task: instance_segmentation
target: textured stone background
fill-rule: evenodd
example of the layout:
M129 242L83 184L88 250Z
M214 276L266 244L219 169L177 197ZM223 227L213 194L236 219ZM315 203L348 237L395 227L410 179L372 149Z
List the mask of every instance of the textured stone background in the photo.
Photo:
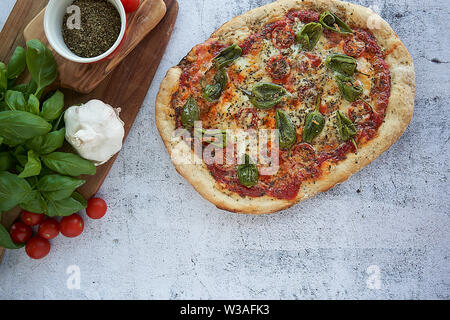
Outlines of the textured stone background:
M154 124L154 103L159 84L169 67L176 64L194 45L203 41L220 25L236 15L272 1L268 0L180 0L180 14L173 36L151 88L125 146L100 192L110 206L108 216L99 222L86 219L85 234L74 240L60 237L53 241L51 254L42 261L31 261L23 251L8 251L0 268L0 298L43 299L75 299L160 298L165 299L202 298L276 299L345 298L450 299L450 181L449 155L450 133L449 109L450 65L450 2L446 0L364 0L351 1L374 8L391 24L410 51L415 61L417 76L416 110L412 123L402 138L387 152L367 168L336 188L279 214L255 217L232 214L219 210L204 200L174 170ZM69 265L78 265L81 272L81 290L69 290L66 285ZM372 265L379 266L381 284L379 290L367 284ZM15 0L1 0L0 23L4 23Z

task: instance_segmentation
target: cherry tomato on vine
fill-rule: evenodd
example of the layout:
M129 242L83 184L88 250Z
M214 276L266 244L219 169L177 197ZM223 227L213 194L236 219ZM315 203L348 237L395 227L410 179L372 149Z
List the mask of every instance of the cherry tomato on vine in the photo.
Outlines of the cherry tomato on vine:
M106 214L107 210L107 205L105 201L103 199L99 198L93 198L89 200L86 210L87 215L92 219L101 219Z
M41 259L48 255L50 251L50 245L49 241L38 236L36 236L28 241L25 248L26 252L30 258L35 259Z
M139 0L121 0L122 3L126 12L126 13L130 13L135 11L138 9L140 2Z
M41 237L45 239L50 240L56 238L59 234L59 225L58 221L52 218L49 218L42 222L39 226L38 232Z
M44 215L42 214L32 213L24 210L21 214L21 219L26 225L31 226L35 226L39 224L43 221L44 217Z
M29 226L22 222L16 222L11 226L10 231L11 238L13 242L19 244L23 244L27 242L32 236L32 230Z
M84 227L84 223L82 218L77 214L73 214L73 215L66 217L62 218L60 222L59 227L61 234L62 234L67 237L72 238L79 236L83 231Z

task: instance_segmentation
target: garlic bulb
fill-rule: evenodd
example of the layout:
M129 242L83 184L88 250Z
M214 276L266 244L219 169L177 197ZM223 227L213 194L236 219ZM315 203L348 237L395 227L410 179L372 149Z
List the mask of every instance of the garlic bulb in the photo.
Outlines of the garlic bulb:
M124 136L124 124L119 117L120 109L115 109L109 105L99 100L91 100L85 104L78 106L73 106L66 110L64 117L66 128L66 140L74 147L81 157L92 161L98 166L105 163L114 155L121 150Z

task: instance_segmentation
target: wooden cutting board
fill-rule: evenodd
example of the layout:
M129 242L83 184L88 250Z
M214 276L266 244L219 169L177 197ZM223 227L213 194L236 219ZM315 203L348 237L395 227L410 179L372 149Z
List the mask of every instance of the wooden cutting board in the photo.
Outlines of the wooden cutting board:
M134 12L127 15L127 28L124 40L119 48L111 58L103 61L92 64L79 64L65 59L53 51L58 67L59 75L57 80L60 87L70 89L85 94L89 93L93 90L105 79L108 74L114 70L117 66L139 43L150 31L154 29L164 16L166 12L166 7L163 0L141 0L139 8ZM44 21L45 8L24 28L24 35L25 41L33 39L38 39L51 48L46 37L43 25Z
M125 124L125 134L127 135L142 104L164 53L172 32L178 13L178 4L176 0L164 0L167 8L167 13L163 19L137 46L122 62L115 70L111 72L101 84L91 93L83 95L67 89L62 90L65 95L65 102L67 106L85 102L94 98L102 100L113 106L122 108L121 117ZM18 0L0 34L0 61L8 61L17 45L25 46L23 34L24 29L29 23L46 5L48 0ZM79 191L88 199L96 194L114 163L117 156L102 166L98 167L96 175L83 177L87 182ZM18 217L18 211L3 215L2 223L7 227ZM0 262L5 250L0 247Z

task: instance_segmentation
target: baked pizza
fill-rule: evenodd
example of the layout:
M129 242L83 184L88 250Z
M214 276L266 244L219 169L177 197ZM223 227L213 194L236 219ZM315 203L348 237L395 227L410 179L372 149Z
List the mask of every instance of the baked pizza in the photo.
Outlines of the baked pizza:
M202 196L220 208L234 212L258 214L276 212L331 188L345 180L375 159L392 145L403 133L411 120L414 108L415 76L412 58L399 38L387 23L373 11L361 6L335 0L280 0L236 17L214 32L207 41L194 47L179 65L170 69L162 83L156 102L156 120L158 129L179 173L187 179ZM244 148L229 148L244 134ZM253 139L256 133L271 138L265 140ZM266 150L265 157L259 157L262 149ZM255 141L258 145L256 153L252 148ZM234 138L230 137L230 132L238 132Z

